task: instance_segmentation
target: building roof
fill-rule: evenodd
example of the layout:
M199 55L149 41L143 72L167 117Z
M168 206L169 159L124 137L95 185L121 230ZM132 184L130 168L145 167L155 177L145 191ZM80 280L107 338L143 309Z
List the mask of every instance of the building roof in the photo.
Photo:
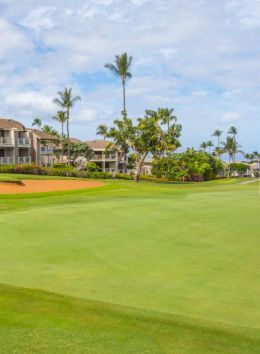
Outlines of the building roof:
M93 140L91 141L85 141L86 144L90 146L89 147L93 150L105 150L109 141L103 140Z
M6 130L13 129L23 130L27 129L23 126L23 124L15 120L11 119L0 118L0 129L8 129Z
M58 138L50 134L37 129L31 129L32 132L39 138L43 140L58 140Z

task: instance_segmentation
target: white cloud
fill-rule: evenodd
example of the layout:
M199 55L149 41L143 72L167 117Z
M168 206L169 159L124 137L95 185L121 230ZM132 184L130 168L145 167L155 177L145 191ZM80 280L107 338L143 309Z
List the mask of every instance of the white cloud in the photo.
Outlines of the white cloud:
M204 131L215 129L229 121L238 121L242 132L244 122L240 117L247 115L249 119L254 120L254 132L260 129L260 124L256 118L260 99L260 50L259 45L260 25L260 0L222 0L216 1L194 0L130 0L76 0L70 1L54 0L2 0L0 23L1 37L0 42L0 97L2 104L2 113L11 116L17 115L23 119L40 114L48 120L57 109L51 102L57 91L67 87L73 87L73 93L82 95L82 102L73 109L72 133L83 138L86 130L79 128L88 122L88 134L94 134L96 124L101 120L109 124L112 120L120 115L122 104L122 93L120 81L104 70L104 63L112 61L115 54L126 51L134 57L132 72L134 78L127 84L127 109L130 116L140 116L146 108L155 108L160 105L174 106L177 116L184 122L185 128L183 145L194 145L198 138L197 134L188 135L187 131L193 132L201 125Z
M222 120L228 122L233 122L237 121L241 118L240 115L240 114L233 112L227 112L223 115Z
M52 101L52 97L37 92L31 91L26 92L13 93L5 97L5 104L14 109L18 112L23 111L29 112L27 111L35 112L43 114L52 114L56 108Z

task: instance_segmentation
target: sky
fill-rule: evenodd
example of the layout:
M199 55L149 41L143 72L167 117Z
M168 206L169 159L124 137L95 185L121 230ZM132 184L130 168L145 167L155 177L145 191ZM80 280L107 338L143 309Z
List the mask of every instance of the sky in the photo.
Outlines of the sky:
M0 116L18 120L30 127L34 118L39 117L44 123L61 129L52 118L59 108L52 103L58 92L70 86L74 95L80 95L82 99L73 109L71 115L71 135L85 140L97 138L96 129L99 124L111 125L114 119L119 118L122 107L122 92L120 80L105 68L103 64L113 62L115 55L125 52L133 56L132 79L127 82L127 111L130 118L136 118L144 115L145 109L156 109L160 107L174 108L178 120L183 126L181 141L183 147L198 147L202 141L210 140L214 129L223 129L223 141L229 126L236 126L239 132L238 140L245 152L259 149L260 120L260 0L72 0L0 0Z

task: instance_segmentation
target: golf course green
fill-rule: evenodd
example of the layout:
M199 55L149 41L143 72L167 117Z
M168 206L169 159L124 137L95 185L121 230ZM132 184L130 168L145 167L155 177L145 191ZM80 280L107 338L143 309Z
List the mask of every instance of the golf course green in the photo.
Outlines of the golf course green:
M75 191L39 193L24 195L0 195L0 354L68 353L135 354L199 354L260 353L260 217L259 183L241 184L239 178L200 183L162 183L109 180L103 187Z

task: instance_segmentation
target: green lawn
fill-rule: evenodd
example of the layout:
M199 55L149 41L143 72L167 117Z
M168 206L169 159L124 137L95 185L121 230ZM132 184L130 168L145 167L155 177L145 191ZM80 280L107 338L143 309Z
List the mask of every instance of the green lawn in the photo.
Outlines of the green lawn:
M0 353L107 353L191 354L218 353L260 353L260 259L259 255L260 223L260 199L258 183L240 185L238 179L197 184L159 184L147 182L136 184L130 181L108 181L104 187L91 190L22 196L0 196L0 242L1 246L0 271L1 293L0 297L1 315Z

